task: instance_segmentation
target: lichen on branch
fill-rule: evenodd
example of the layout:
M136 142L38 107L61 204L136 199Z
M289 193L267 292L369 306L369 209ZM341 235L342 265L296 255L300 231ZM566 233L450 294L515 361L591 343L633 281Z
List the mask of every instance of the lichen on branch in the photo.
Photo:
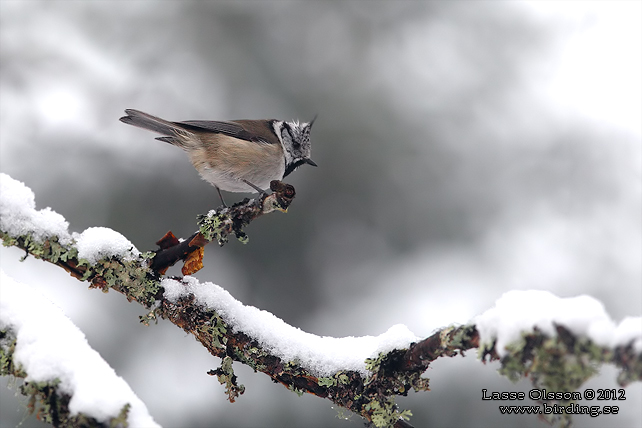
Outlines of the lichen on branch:
M295 191L294 186L275 180L271 182L272 194L264 194L256 199L246 199L230 207L220 207L206 214L197 216L198 231L182 242L177 239L170 231L156 243L161 248L155 252L151 265L152 270L164 274L168 268L180 260L186 260L182 273L189 276L202 268L202 250L199 250L212 241L217 241L220 247L227 243L229 234L234 234L240 242L247 243L249 239L243 229L252 221L263 215L276 211L286 212L295 197Z
M34 207L3 204L0 235L4 245L21 248L25 253L62 267L74 277L106 292L112 288L148 309L140 321L146 324L159 318L168 320L192 335L212 354L222 359L221 367L210 372L226 385L226 393L231 402L244 391L233 371L233 361L248 365L298 394L309 393L329 400L360 415L377 427L409 427L410 411L398 409L394 397L407 395L410 390L428 391L429 381L421 376L435 359L459 355L470 349L479 348L481 360L500 360L500 372L513 380L529 376L535 385L556 388L577 388L594 373L594 366L613 362L620 370L620 384L642 380L642 354L638 336L609 345L599 344L588 335L571 330L567 325L557 324L555 329L543 331L535 323L517 331L521 333L500 347L501 340L507 341L498 327L510 324L511 320L488 324L475 321L467 325L446 327L423 339L407 335L402 328L390 333L388 338L402 337L385 349L374 351L349 367L317 362L327 357L321 353L326 345L341 349L340 339L315 337L285 324L286 334L280 337L269 330L273 325L280 329L284 323L280 320L267 329L259 323L251 325L243 322L262 311L247 307L214 284L197 282L196 278L160 279L166 268L181 259L197 265L201 257L197 253L209 242L215 240L222 246L230 233L245 239L242 229L259 216L275 210L286 210L295 192L282 182L282 186L270 195L211 212L200 219L199 230L187 240L181 241L169 234L159 241L160 250L140 253L134 249L104 250L88 253L86 249L79 249L74 235L69 234L58 218L55 229L47 229ZM315 340L315 345L298 354L283 350L277 340L295 341L301 338ZM254 320L273 322L274 315L265 313ZM3 355L3 366L10 364L6 351ZM525 298L524 302L532 306L534 300ZM82 257L84 253L100 257Z

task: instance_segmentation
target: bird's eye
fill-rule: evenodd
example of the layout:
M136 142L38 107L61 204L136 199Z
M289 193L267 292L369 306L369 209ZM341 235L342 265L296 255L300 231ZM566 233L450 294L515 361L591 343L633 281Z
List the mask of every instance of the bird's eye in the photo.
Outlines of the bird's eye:
M300 148L301 145L299 141L297 140L293 140L292 143L294 148L296 149Z

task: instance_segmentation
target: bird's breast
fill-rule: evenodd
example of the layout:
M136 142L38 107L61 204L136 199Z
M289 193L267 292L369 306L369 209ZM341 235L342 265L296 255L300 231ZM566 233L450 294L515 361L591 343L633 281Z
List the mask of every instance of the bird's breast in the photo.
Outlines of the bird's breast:
M220 134L213 134L217 138L201 138L203 145L188 152L191 161L203 179L223 190L234 192L250 192L253 190L242 180L246 180L263 189L268 189L271 180L282 180L285 170L285 162L281 145L247 141L224 136Z

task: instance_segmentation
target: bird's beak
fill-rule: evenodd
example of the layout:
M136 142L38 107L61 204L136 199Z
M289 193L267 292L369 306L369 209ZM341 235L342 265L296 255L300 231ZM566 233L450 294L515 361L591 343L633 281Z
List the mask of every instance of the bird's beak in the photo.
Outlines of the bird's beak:
M317 167L317 164L315 162L308 158L309 159L305 159L305 162L310 165L316 167Z

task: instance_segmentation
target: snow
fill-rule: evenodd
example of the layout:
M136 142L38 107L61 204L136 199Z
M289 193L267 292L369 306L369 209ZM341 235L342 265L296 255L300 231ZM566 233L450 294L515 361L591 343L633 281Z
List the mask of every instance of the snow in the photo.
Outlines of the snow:
M59 214L53 211L48 207L39 211L35 209L35 197L33 192L21 182L14 179L4 173L0 173L0 229L14 236L21 235L31 232L34 238L40 242L52 235L57 235L61 244L67 244L71 242L71 237L68 231L68 222Z
M131 260L139 255L140 253L129 240L119 233L111 229L103 227L90 227L80 234L74 233L73 236L76 241L79 259L85 259L93 264L104 257L113 256L117 256L121 257L125 260Z
M59 388L72 397L68 407L73 414L82 413L95 418L101 422L106 422L109 418L118 416L123 406L127 403L131 404L128 416L129 427L158 427L143 403L134 393L124 380L116 374L97 352L90 347L83 333L64 315L62 311L33 288L17 282L0 270L0 329L12 329L18 337L13 360L20 364L28 374L27 381L51 381L57 378L61 381Z
M547 291L531 290L527 291L511 291L504 294L496 301L495 306L474 319L482 343L487 344L496 339L496 351L501 357L507 354L506 345L519 339L523 332L533 332L536 327L546 335L556 336L555 324L562 325L578 336L588 337L598 345L608 347L625 346L632 342L636 353L642 352L642 317L630 317L625 319L618 325L610 318L601 302L589 296L584 295L568 298L560 298Z
M633 342L633 348L638 354L642 354L642 317L625 317L620 323L612 334L612 343L616 345L624 345Z
M355 370L366 376L365 359L396 349L406 349L411 343L421 340L404 325L395 325L379 336L333 338L314 335L289 325L269 312L243 305L222 288L209 282L201 283L193 277L185 277L183 282L164 278L165 298L174 302L182 296L193 294L197 304L216 311L235 331L241 331L253 338L269 352L285 361L295 361L315 375L328 376L341 370ZM18 354L33 379L59 377L64 378L63 386L77 392L71 403L77 410L90 403L88 408L104 417L121 408L123 401L96 404L101 398L85 400L77 397L95 397L94 386L126 388L133 400L139 401L124 383L88 345L82 334L60 312L32 297L16 298L21 288L3 274L2 313L1 323L20 327L21 343ZM483 344L497 339L496 350L501 357L506 354L506 345L519 339L523 332L532 332L535 327L551 337L556 334L554 324L563 325L577 335L588 337L598 345L609 347L632 344L636 352L642 353L642 317L625 318L618 326L608 315L602 303L589 296L560 298L547 291L510 291L497 300L495 306L474 319ZM34 193L22 183L0 172L0 228L13 236L31 232L35 239L42 240L56 234L62 243L78 245L79 257L93 263L106 256L119 256L128 261L140 254L130 241L119 233L107 228L95 227L70 235L65 219L50 209L36 210ZM87 369L84 363L91 360L103 365L110 376L95 373L103 378L86 382L91 373L78 374ZM74 343L63 349L75 347L84 349L69 356L59 349L54 338L58 329L65 331L64 338ZM49 318L59 320L51 323L38 306L48 307ZM39 346L41 339L53 346Z
M34 238L40 242L52 236L58 236L60 243L66 245L72 243L75 239L80 258L88 260L92 264L107 256L119 256L126 260L131 260L141 254L128 239L119 233L111 229L102 227L92 227L79 234L74 232L71 236L68 230L69 223L59 214L55 212L48 207L42 210L35 210L35 195L27 186L4 173L0 173L0 229L14 236L21 235L31 232Z
M366 376L365 359L375 357L381 352L387 352L397 349L406 349L411 343L421 340L404 325L395 325L379 336L346 337L340 338L316 336L289 325L271 313L252 306L247 306L235 299L224 289L210 282L201 283L193 277L184 277L184 282L166 278L161 283L165 290L164 297L173 303L183 296L194 295L196 304L217 312L234 331L241 331L256 340L266 351L281 358L284 362L295 361L315 375L320 376L329 376L341 370L355 370Z

